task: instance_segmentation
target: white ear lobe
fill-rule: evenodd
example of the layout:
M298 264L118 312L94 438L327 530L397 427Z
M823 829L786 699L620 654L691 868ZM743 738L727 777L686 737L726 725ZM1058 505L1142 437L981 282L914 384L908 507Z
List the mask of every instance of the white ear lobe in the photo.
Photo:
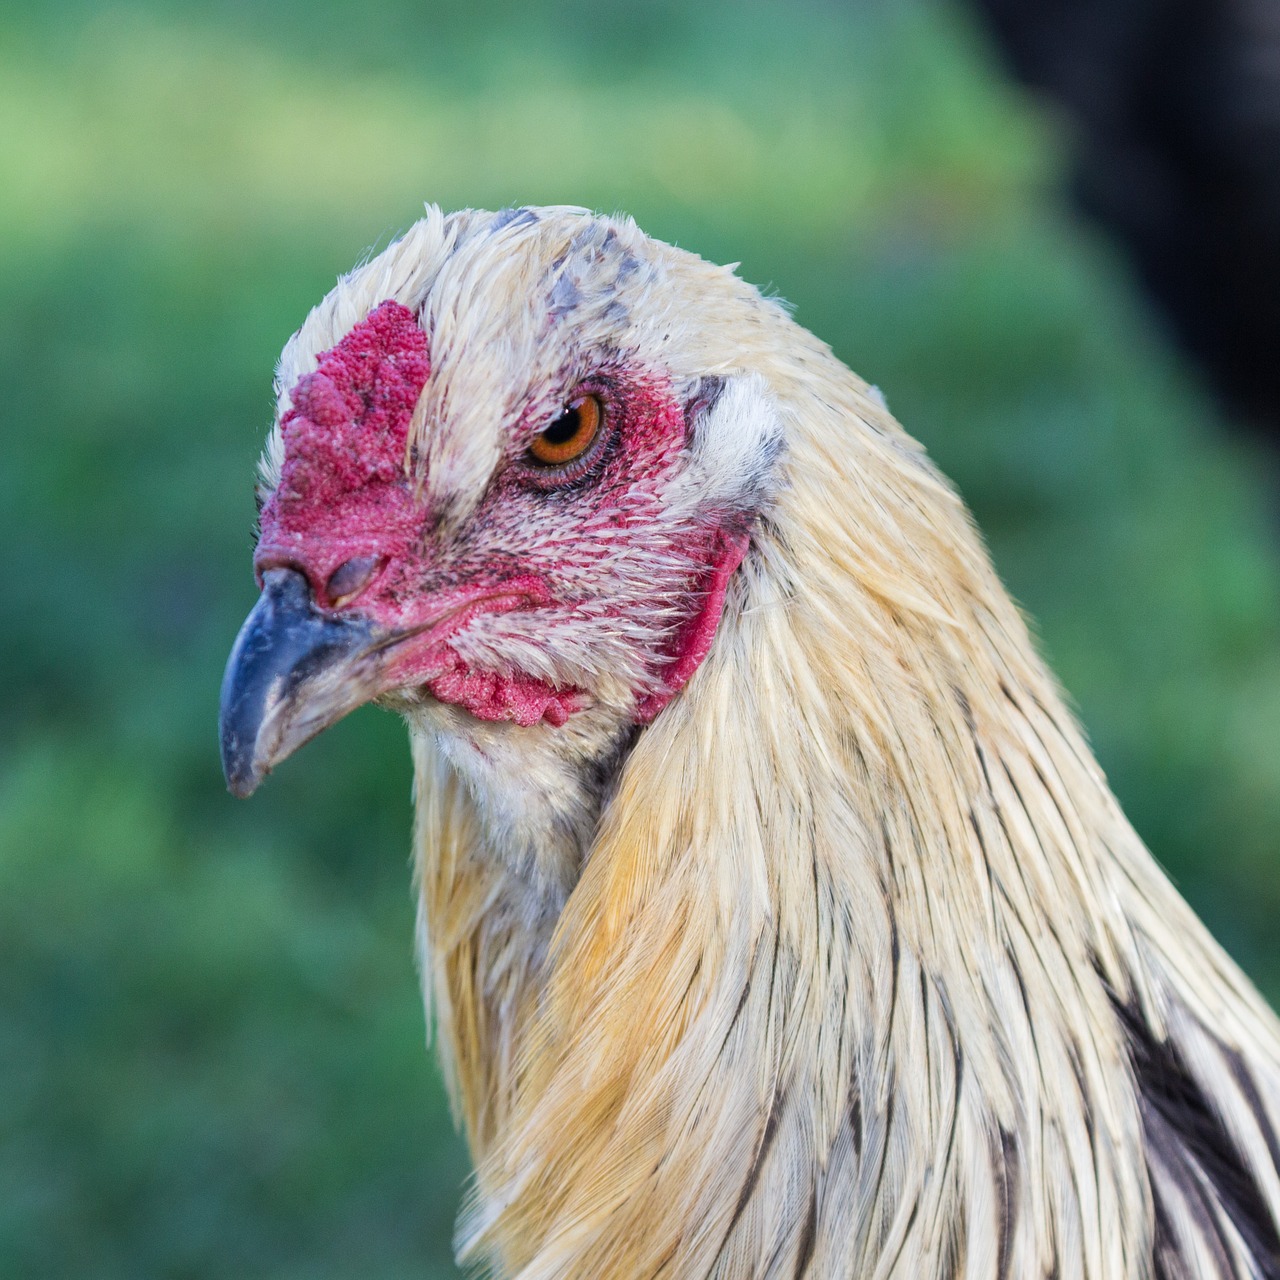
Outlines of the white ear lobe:
M690 429L690 461L670 497L678 503L756 511L766 502L774 487L777 462L785 446L780 412L766 381L757 374L732 376L722 381L718 390L695 415Z

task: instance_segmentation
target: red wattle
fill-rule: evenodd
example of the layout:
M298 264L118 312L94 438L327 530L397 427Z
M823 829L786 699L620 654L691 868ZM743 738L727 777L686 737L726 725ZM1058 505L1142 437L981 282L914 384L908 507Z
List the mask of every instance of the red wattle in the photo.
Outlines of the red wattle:
M557 690L536 678L517 673L510 675L470 670L460 664L457 668L429 682L427 688L439 701L460 706L478 718L493 721L510 721L522 726L530 726L544 719L553 726L562 726L581 699L575 690Z

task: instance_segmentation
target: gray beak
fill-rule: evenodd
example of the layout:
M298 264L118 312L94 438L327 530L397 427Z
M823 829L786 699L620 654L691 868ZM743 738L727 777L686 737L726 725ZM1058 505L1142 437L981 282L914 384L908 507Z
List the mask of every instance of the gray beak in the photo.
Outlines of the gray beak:
M239 632L228 661L221 688L220 725L222 765L230 792L240 797L248 797L276 764L344 715L377 695L385 648L392 637L360 614L329 614L316 608L305 576L290 568L276 568L264 573L262 594Z

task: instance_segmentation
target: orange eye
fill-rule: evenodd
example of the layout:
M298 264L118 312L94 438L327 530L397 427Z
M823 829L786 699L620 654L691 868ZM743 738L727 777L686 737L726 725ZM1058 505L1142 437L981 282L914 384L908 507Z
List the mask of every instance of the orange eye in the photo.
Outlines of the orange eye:
M531 461L540 467L558 467L573 462L584 454L598 437L604 418L604 409L600 398L592 393L572 401L566 409L532 440L528 448L528 455Z

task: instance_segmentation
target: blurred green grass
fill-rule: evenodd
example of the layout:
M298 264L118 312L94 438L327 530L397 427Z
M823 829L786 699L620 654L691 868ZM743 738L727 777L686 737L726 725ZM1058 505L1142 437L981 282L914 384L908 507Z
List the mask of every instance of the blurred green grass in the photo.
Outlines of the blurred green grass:
M0 5L0 528L9 568L0 631L0 1276L398 1276L450 1275L448 1235L466 1165L428 1052L412 961L409 768L401 726L366 710L315 742L246 806L224 794L216 753L216 697L224 655L255 593L249 567L253 463L270 415L270 371L281 344L338 273L414 218L424 197L450 206L565 201L633 212L650 232L721 260L794 302L798 318L877 384L974 505L1004 578L1032 613L1128 812L1216 932L1273 996L1279 992L1280 622L1271 458L1222 435L1212 407L1154 330L1119 262L1059 209L1060 138L1002 83L959 14L928 0L848 5L485 3L453 8L393 0L325 6L214 0L196 18L172 0L102 4Z

